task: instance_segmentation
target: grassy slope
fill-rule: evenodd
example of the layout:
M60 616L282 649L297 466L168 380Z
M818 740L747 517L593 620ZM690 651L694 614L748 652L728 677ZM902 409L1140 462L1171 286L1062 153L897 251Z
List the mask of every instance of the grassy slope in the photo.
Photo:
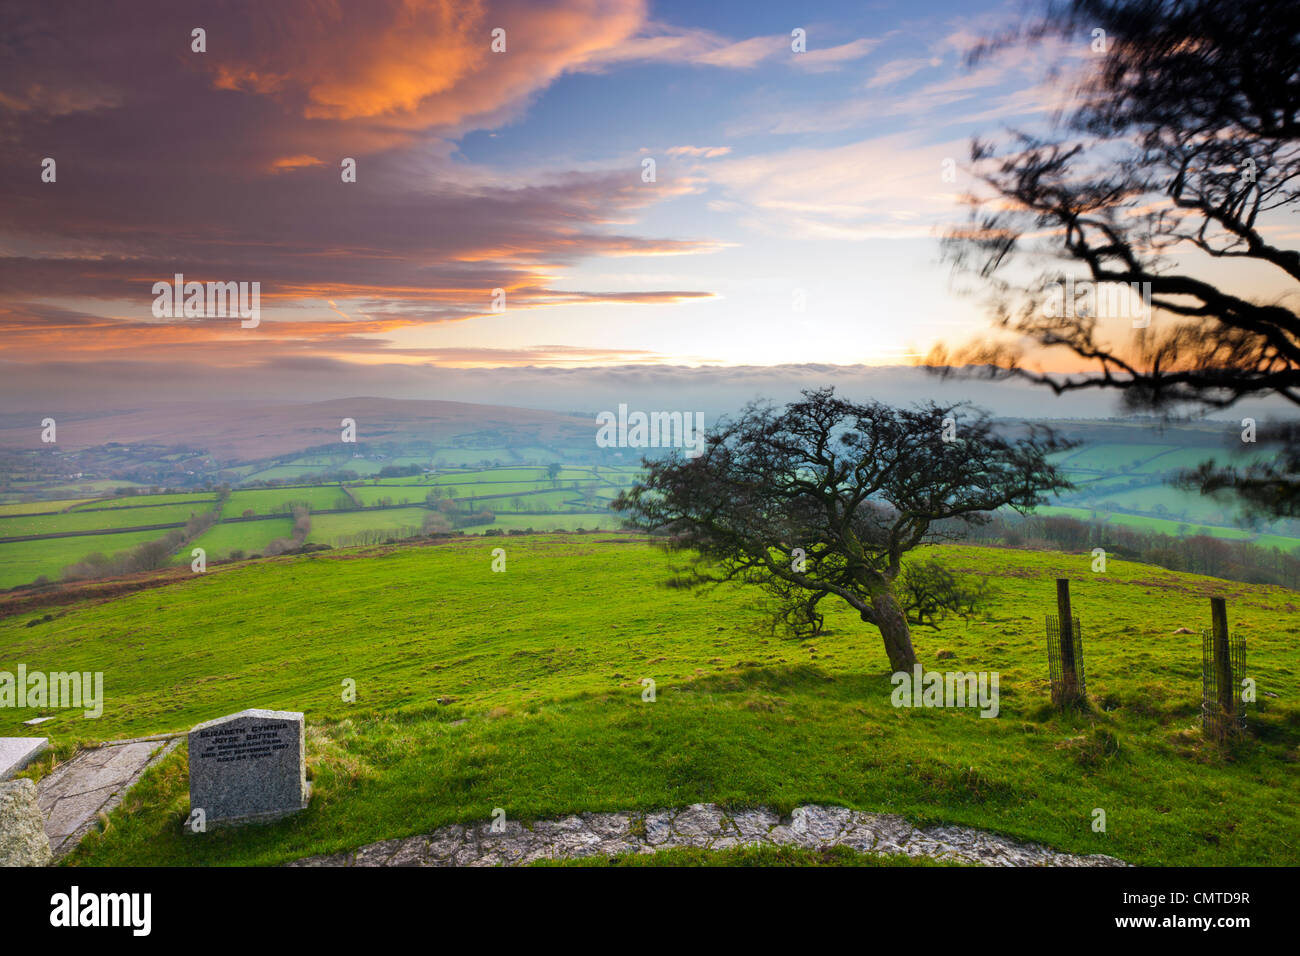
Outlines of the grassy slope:
M927 667L941 648L955 653L940 669L998 670L1002 677L1002 715L990 721L971 711L894 709L879 636L838 608L827 619L834 633L803 643L774 639L764 631L751 591L723 590L699 596L658 586L666 576L666 558L643 543L560 536L337 552L220 568L193 580L64 613L29 628L34 613L0 621L0 669L103 669L108 700L102 719L89 722L64 710L42 727L65 750L74 738L106 738L176 730L248 707L304 710L315 795L311 809L283 823L187 839L178 830L188 806L184 749L173 755L130 796L104 836L92 836L73 858L78 863L272 863L488 817L495 806L522 820L582 810L644 809L702 801L790 808L802 802L827 802L989 828L1078 852L1107 852L1141 864L1300 864L1300 822L1295 801L1300 733L1294 591L1232 584L1113 560L1104 576L1088 573L1089 557L952 547L941 549L950 565L995 574L1001 591L987 619L916 637ZM1200 637L1172 631L1205 623L1209 594L1228 595L1231 623L1247 636L1249 669L1261 688L1254 739L1228 760L1198 741ZM1100 709L1092 716L1055 717L1046 704L1042 616L1053 604L1053 576L1072 576L1076 609L1083 622L1089 688ZM22 733L32 710L0 711L0 734ZM360 700L350 706L339 699L343 678L356 679ZM1088 825L1097 806L1107 811L1109 833L1095 835ZM507 547L507 572L491 573L491 548ZM659 699L643 704L639 679L655 678ZM1119 753L1108 756L1105 731L1119 741Z

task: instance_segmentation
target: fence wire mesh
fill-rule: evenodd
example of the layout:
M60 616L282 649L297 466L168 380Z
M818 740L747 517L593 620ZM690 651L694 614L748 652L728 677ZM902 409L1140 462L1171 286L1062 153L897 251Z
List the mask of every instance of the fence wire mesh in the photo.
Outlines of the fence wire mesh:
M1245 672L1245 637L1228 634L1226 659L1222 659L1212 629L1202 629L1203 654L1202 671L1203 685L1202 708L1202 727L1205 734L1216 739L1223 739L1245 730L1246 722L1245 705L1238 696L1238 685Z
M1070 662L1063 658L1060 636L1060 620L1058 615L1047 615L1046 621L1047 649L1052 700L1055 705L1078 700L1087 695L1080 621L1077 617L1073 618L1072 638L1071 643L1073 651L1073 669L1069 667Z

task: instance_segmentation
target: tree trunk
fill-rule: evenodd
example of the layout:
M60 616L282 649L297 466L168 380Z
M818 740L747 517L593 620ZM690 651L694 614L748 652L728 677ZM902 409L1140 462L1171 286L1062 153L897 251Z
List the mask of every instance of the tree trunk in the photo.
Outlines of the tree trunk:
M890 663L892 672L911 671L917 661L910 637L910 629L903 611L888 584L871 589L872 606L870 622L875 624L881 633Z

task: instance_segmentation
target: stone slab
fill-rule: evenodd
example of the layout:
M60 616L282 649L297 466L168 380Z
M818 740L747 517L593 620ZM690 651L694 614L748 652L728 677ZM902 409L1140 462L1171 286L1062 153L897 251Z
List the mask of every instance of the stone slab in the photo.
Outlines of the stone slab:
M33 760L48 748L48 738L40 737L0 737L0 780L6 780L22 770Z
M45 818L45 829L55 856L59 857L71 851L96 824L99 814L111 812L143 773L178 746L181 738L175 737L169 741L165 739L120 741L81 751L41 780L38 786L40 808Z

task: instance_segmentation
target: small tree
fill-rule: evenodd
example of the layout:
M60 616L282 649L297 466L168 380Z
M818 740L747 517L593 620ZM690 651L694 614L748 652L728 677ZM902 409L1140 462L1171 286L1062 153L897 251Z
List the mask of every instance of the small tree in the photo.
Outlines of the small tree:
M794 612L797 626L818 627L817 602L829 595L843 600L880 631L892 669L905 670L916 664L909 624L909 601L917 623L933 623L943 606L959 612L971 595L961 587L927 595L920 604L895 590L905 552L946 536L935 524L984 524L993 510L1008 506L1024 511L1044 501L1043 492L1071 487L1045 456L1067 447L1047 429L1032 427L1015 442L1000 435L983 413L959 420L965 406L929 404L913 409L896 409L877 402L859 404L836 398L832 389L811 391L779 413L768 406L752 405L707 433L704 453L692 460L676 452L670 457L644 461L645 479L620 495L610 507L624 512L630 526L666 535L666 547L698 554L691 580L695 585L731 580L763 586Z
M452 521L444 514L436 512L431 512L424 517L421 530L424 535L434 535L446 533L452 531Z

